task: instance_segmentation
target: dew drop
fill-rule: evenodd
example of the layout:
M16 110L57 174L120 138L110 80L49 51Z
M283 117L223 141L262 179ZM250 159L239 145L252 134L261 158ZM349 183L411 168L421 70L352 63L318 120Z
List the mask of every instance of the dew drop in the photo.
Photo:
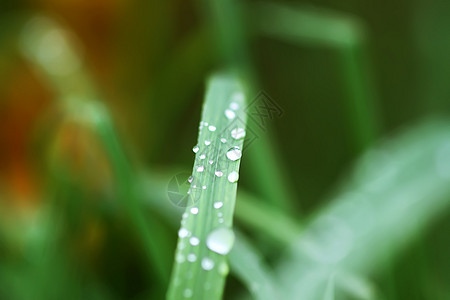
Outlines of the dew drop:
M197 189L197 185L195 184L191 187L195 189L196 187Z
M215 176L220 177L222 177L223 176L223 172L221 171L215 171Z
M204 154L200 155L199 159L200 158L202 160L206 158L206 156L207 155Z
M185 219L189 216L188 215L185 211L185 213L183 213L182 218Z
M221 276L226 276L229 272L229 267L227 263L223 262L223 264L222 262L218 268L219 274L223 275Z
M188 178L188 182L191 183L192 183L194 178L195 177L191 176Z
M233 110L227 109L225 111L225 115L227 119L231 120L235 118L236 116L235 112Z
M194 237L191 237L189 241L192 246L196 246L199 245L200 241L199 238L192 236Z
M195 262L197 258L195 254L192 253L187 255L187 260L190 262Z
M183 256L181 253L179 253L177 254L175 259L177 263L183 263L185 260L184 254Z
M208 126L208 122L204 122L204 126Z
M188 236L189 235L189 231L185 228L181 228L178 233L178 235L180 238L184 238Z
M212 142L208 140L204 140L206 141L204 142L206 146L209 146L211 143Z
M219 218L218 221L218 223L222 224L223 222L224 224L224 219L223 218Z
M234 139L238 140L244 138L246 133L245 130L246 129L240 128L236 128L231 131L231 135Z
M220 211L217 215L218 217L222 217L223 215L222 211L221 213Z
M192 149L194 153L197 153L199 151L199 147L197 146L196 146Z
M227 152L226 155L230 160L235 161L241 158L242 154L242 152L238 146L230 148Z
M215 202L214 204L214 208L218 209L222 207L223 206L223 202Z
M190 289L185 289L183 292L183 296L186 298L191 298L193 294L192 290Z
M216 131L216 127L212 125L211 125L208 127L209 131L213 132Z
M202 259L201 265L203 269L208 271L214 268L214 261L211 259L207 257L206 257Z
M228 181L232 183L233 183L237 182L239 178L239 174L235 171L231 172L228 176Z
M207 188L206 184L205 186L204 184L202 187L203 190L206 190Z
M206 243L208 248L212 251L219 254L224 255L228 254L233 246L235 238L234 232L230 229L225 227L221 227L211 232L208 236Z
M197 172L203 172L204 170L204 166L201 166L197 168Z
M222 138L220 139L222 143L226 143L228 141L224 138Z
M192 214L197 215L199 211L198 207L192 207L190 210L190 211Z
M233 103L230 103L230 108L233 110L237 110L239 108L239 104L235 102L231 102Z
M213 164L213 160L209 160L208 163L212 165Z

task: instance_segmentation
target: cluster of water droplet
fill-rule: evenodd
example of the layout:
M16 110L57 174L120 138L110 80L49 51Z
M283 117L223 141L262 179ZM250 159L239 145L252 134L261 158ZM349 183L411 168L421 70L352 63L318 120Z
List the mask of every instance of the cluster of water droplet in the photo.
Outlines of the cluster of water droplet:
M216 126L205 121L200 122L199 130L201 135L204 130L208 131L208 136L203 143L193 147L193 152L197 154L197 160L194 169L194 173L187 181L192 185L188 192L190 195L193 191L200 192L203 190L207 190L207 186L201 183L202 178L206 172L210 172L218 180L226 180L231 184L235 184L239 178L239 173L234 170L230 170L230 164L238 164L242 156L242 151L240 147L241 142L245 137L245 129L237 126L233 127L233 121L237 116L238 104L244 96L242 93L236 93L232 95L229 107L225 109L224 114L225 118L231 121L228 128L219 134L215 133L220 130ZM175 257L177 263L181 264L198 262L203 270L210 271L215 269L219 274L226 275L229 271L228 264L224 261L217 263L214 257L228 254L234 243L235 236L232 230L225 224L223 211L224 205L224 201L217 201L212 203L212 207L216 212L218 227L214 230L205 235L199 235L194 233L187 229L187 223L189 218L197 215L200 213L198 205L191 206L183 215L181 224L181 228L178 233L179 239L176 256ZM190 245L189 249L196 249L200 245L205 245L210 252L202 257L198 257L200 251L187 251L186 246ZM182 295L186 298L193 298L193 291L190 289L185 289ZM220 162L224 162L223 166ZM217 137L213 138L215 134ZM201 239L205 236L204 240Z

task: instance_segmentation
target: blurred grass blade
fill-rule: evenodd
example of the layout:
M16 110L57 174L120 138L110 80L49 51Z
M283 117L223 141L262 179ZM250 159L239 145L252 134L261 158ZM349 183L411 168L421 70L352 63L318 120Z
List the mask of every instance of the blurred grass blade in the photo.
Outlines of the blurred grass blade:
M221 298L228 270L226 255L231 249L234 239L232 224L236 195L239 166L245 132L245 95L242 84L235 76L219 74L212 77L209 81L199 131L198 145L193 148L196 155L193 171L189 200L186 211L183 215L182 226L179 232L179 238L172 277L167 298L172 300L187 298L212 300Z
M215 34L217 51L220 55L221 63L235 69L245 78L248 83L249 104L257 96L261 89L259 85L257 76L255 72L255 68L252 63L249 51L247 27L245 25L244 13L247 13L242 5L242 2L234 0L225 1L215 0L199 0L199 4L204 4L203 14L209 27L213 28ZM282 162L275 149L269 132L262 132L258 124L254 122L248 122L247 127L258 135L258 138L254 141L254 145L248 149L249 153L249 157L246 161L247 168L252 175L249 181L262 200L267 202L289 213L291 212L292 205L295 201L293 190L289 183L290 181L286 178ZM256 113L256 105L249 107L250 113Z
M279 246L283 248L291 243L293 239L299 235L301 231L300 225L279 209L275 208L268 204L260 201L259 199L244 191L240 190L238 194L238 199L235 213L237 221L241 224L250 228L257 232L263 233L274 240ZM272 221L276 219L276 223Z
M241 280L246 286L255 299L260 300L266 300L281 299L277 291L277 285L276 280L269 268L264 263L263 259L257 250L253 247L251 245L242 234L238 234L236 238L236 242L234 247L229 256L230 258L231 272Z
M355 138L355 151L360 152L368 148L379 134L379 121L374 98L375 98L374 90L372 86L365 54L366 32L364 27L356 18L328 10L298 6L287 6L266 2L261 2L256 4L252 4L246 8L251 14L250 18L252 30L254 34L267 36L296 44L301 46L308 45L318 47L330 47L336 49L342 65L343 83L346 88L346 94L349 125L349 130L352 130Z
M383 263L398 254L402 249L448 210L450 190L450 123L446 121L432 121L421 125L397 138L383 144L376 149L369 151L358 163L353 175L328 207L321 210L305 229L304 233L296 240L279 268L279 273L291 299L297 299L296 295L303 294L305 299L318 299L330 274L340 270L365 276L383 268ZM339 282L339 273L337 273L336 282Z

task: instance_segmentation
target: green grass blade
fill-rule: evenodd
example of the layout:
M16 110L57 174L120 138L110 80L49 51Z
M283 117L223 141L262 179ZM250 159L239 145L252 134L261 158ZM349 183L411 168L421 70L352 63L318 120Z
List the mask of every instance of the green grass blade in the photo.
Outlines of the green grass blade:
M279 273L291 299L295 299L300 292L307 299L318 299L322 293L330 274L338 270L366 276L381 269L406 246L443 215L449 207L450 153L450 124L446 121L434 121L423 124L367 153L358 163L352 176L328 207L321 210L305 229L301 236L296 240L280 266ZM336 283L341 281L337 272Z
M380 121L378 117L374 91L371 85L371 79L368 73L367 58L365 54L366 32L364 26L356 18L328 10L298 6L287 6L274 3L264 2L250 5L247 9L251 14L250 18L251 22L252 32L257 35L262 35L296 44L300 46L329 47L336 49L342 66L343 82L346 92L346 104L348 113L349 129L353 131L355 148L358 153L368 148L379 134Z
M232 273L240 279L246 286L255 299L260 300L265 300L280 299L277 287L276 280L268 266L264 262L262 257L257 250L246 239L242 234L237 235L235 246L230 253L230 264Z
M243 139L231 132L237 128L245 129L245 100L243 87L236 77L225 75L216 75L209 80L200 126L198 144L194 149L196 156L193 171L193 180L191 184L189 203L183 216L172 277L168 292L168 299L172 300L188 298L209 300L220 299L222 295L228 268L226 255L231 248L234 237L232 233L232 224L237 188L237 177L233 179L233 174L238 174L240 159L233 161L228 158L229 149L236 147L242 149ZM228 109L234 112L235 118L230 120L224 113ZM217 171L223 172L219 176L215 176Z
M212 0L202 0L198 2L204 4L205 10L203 12L208 26L213 28L216 41L216 47L219 54L221 63L234 68L243 74L249 84L249 101L253 100L261 89L259 85L255 69L251 61L251 57L249 52L248 35L246 28L244 16L245 10L240 1L232 0L228 1ZM282 166L281 160L273 146L272 138L268 132L262 132L258 124L253 124L256 122L249 122L247 126L259 136L252 147L248 149L250 157L246 160L247 168L252 175L249 181L262 200L282 209L287 212L291 212L292 205L295 201L293 189L289 184ZM254 106L249 109L253 112Z

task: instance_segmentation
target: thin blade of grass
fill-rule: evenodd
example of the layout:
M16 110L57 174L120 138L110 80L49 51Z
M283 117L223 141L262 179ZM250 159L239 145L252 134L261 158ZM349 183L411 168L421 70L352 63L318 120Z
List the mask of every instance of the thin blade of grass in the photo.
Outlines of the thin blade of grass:
M209 81L200 125L198 143L194 148L196 155L188 205L182 220L172 277L168 292L168 299L172 300L188 298L213 300L221 298L228 269L226 255L232 247L234 236L232 232L233 215L235 204L240 157L243 144L243 136L237 134L240 129L245 130L245 123L246 117L244 112L245 104L244 88L238 79L230 75L219 74L212 77ZM224 113L228 110L228 117Z
M246 286L255 299L260 300L265 300L280 299L277 289L276 279L269 268L264 262L262 257L259 253L242 234L238 234L237 236L235 245L229 256L232 273L240 279Z
M310 8L302 6L289 6L266 2L261 2L247 6L247 11L251 13L250 20L253 34L266 36L296 44L301 46L308 45L316 47L330 47L336 49L342 64L343 84L346 88L346 104L348 113L349 127L353 132L355 147L355 151L359 153L368 148L379 134L380 128L380 122L375 101L376 96L369 76L365 45L367 34L363 25L356 18L324 9Z
M298 299L298 295L303 295L303 299L320 299L329 276L336 271L343 271L358 274L364 277L383 268L388 260L399 254L402 249L449 209L450 181L450 124L446 121L431 121L421 125L367 153L358 163L352 176L328 207L321 210L312 220L299 238L293 241L293 245L279 267L278 272L287 291L288 299ZM340 282L339 273L336 273L336 285Z

